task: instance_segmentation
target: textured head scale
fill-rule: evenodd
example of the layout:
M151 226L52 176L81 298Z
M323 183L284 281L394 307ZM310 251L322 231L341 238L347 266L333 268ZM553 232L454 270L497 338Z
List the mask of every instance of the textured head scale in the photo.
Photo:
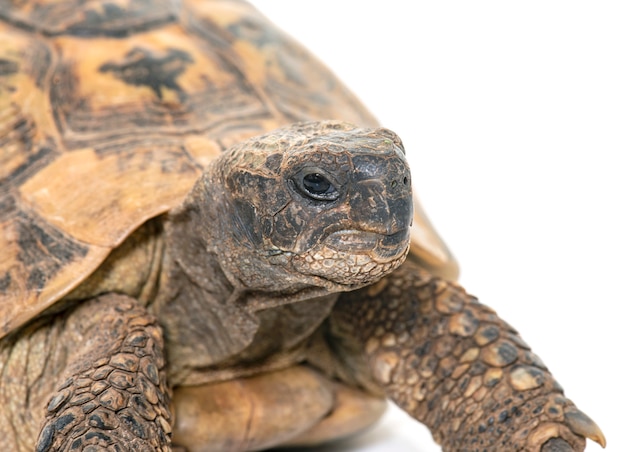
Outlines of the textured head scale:
M255 272L260 271L259 265L285 269L300 279L313 279L316 285L332 285L337 290L368 284L397 267L404 259L408 250L412 207L410 174L399 137L387 129L361 129L349 124L333 121L297 124L239 144L215 162L215 169L231 210L223 210L220 220L229 222L222 229L232 235L238 249L253 251ZM235 271L241 271L243 267L239 265ZM264 274L273 274L264 268Z

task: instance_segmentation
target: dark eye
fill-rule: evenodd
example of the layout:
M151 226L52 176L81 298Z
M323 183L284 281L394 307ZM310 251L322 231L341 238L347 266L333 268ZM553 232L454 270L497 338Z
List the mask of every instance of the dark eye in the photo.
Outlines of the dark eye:
M334 185L323 175L317 172L314 172L303 175L299 185L304 194L316 200L330 201L335 200L339 197L339 193Z

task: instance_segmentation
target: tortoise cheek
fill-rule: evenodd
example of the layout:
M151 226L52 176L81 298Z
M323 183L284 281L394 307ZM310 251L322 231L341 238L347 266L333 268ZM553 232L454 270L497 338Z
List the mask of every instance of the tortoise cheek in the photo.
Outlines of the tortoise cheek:
M290 203L287 207L275 215L273 219L273 226L270 239L273 245L282 250L295 251L298 246L299 238L305 225L309 223L307 212L296 203Z
M241 244L249 244L256 248L260 247L262 243L261 227L262 226L257 218L255 208L251 203L238 199L233 202L234 211L233 214L233 227L232 232L236 240Z

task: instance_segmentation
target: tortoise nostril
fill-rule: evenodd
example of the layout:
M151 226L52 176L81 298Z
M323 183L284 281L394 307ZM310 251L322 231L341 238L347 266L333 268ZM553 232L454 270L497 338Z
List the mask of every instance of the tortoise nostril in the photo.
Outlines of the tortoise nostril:
M408 177L406 176L404 176L402 180L402 184L406 186L408 185L409 181ZM396 188L398 185L398 181L394 179L395 180L392 180L391 184L390 184L392 188Z

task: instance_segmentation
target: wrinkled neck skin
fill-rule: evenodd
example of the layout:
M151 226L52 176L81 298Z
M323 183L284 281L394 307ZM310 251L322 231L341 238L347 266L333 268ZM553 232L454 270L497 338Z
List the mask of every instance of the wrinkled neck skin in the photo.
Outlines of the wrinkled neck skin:
M213 373L216 365L223 367L245 361L253 362L272 356L286 343L293 344L306 339L328 315L336 299L336 286L318 277L303 277L291 269L289 256L282 254L268 256L255 240L255 232L250 229L254 223L243 217L224 186L218 161L205 172L188 196L182 207L172 212L164 221L165 251L159 292L151 308L164 328L174 384L200 383L214 377L197 377L198 372ZM276 325L273 314L265 314L269 309L287 305L279 315L286 318L284 325ZM260 336L272 336L273 344L252 344L256 333ZM280 334L271 334L276 329L281 329ZM306 299L307 303L294 303Z

